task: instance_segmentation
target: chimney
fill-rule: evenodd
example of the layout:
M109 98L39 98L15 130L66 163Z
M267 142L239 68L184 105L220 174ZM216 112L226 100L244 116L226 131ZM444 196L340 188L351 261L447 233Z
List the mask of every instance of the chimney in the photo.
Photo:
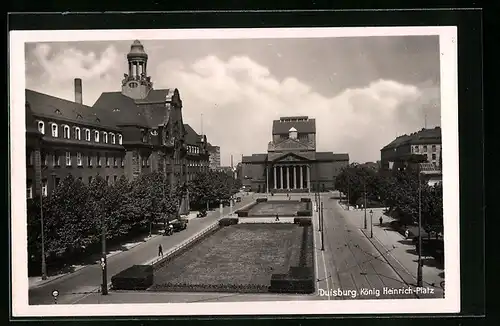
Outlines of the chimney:
M81 104L83 103L82 94L82 81L80 78L76 78L75 77L74 82L75 101L75 102Z

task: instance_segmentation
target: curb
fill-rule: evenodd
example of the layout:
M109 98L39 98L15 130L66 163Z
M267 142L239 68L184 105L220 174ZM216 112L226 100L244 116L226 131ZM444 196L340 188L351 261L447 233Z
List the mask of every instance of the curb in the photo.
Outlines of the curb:
M380 241L380 240L375 237L371 238L364 229L359 229L361 232L375 248L388 264L404 283L408 286L415 286L416 280L409 272L396 258L391 255L389 251ZM402 269L402 270L398 270L394 265L399 265ZM413 292L413 293L416 298L421 298L417 294ZM405 273L402 273L403 270Z

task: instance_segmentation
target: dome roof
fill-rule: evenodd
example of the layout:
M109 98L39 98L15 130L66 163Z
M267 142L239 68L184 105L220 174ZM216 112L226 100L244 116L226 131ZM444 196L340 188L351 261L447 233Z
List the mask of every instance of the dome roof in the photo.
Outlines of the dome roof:
M139 40L135 40L132 44L129 53L127 54L127 58L143 58L147 59L149 57L148 56L144 50L144 48L142 44L141 44Z

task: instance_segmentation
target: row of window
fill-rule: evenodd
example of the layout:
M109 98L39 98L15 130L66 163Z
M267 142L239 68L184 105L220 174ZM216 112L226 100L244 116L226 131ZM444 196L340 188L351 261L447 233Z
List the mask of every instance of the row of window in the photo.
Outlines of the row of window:
M84 161L88 167L94 166L95 161L95 166L99 167L102 166L102 161L103 157L98 153L94 156L90 155L86 156L80 152L76 152L76 166L84 167ZM61 166L60 160L61 156L57 153L49 154L41 153L41 165L45 166L49 166L49 157L51 157L50 162L53 167ZM105 153L104 158L105 165L108 167L111 166L117 167L120 165L118 163L119 157L115 156L109 156ZM64 158L66 166L72 166L73 162L73 157L71 152L65 152ZM27 159L27 165L34 165L34 153L33 151L28 154ZM124 157L121 157L121 161L120 166L123 167L124 165Z
M198 154L200 153L199 148L200 147L189 145L187 147L188 152L191 153Z
M122 145L122 134L115 134L111 132L101 132L97 130L93 130L94 140L96 143L101 141L100 137L102 133L102 143L118 144ZM71 133L71 128L67 125L62 125L63 131L63 139L71 139L82 140L82 129L79 127L73 127L73 133ZM59 128L56 123L50 122L51 136L56 138L59 137ZM87 128L83 128L84 138L87 141L91 141L91 130ZM45 134L45 123L42 121L38 121L38 129L40 133Z
M427 145L424 145L422 146L422 150L425 154L428 150L428 146ZM437 146L436 145L432 145L431 147L431 151L434 152L438 151L437 150ZM420 150L420 146L416 145L415 147L414 145L414 150L417 154Z
M34 188L33 183L31 180L27 180L27 199L32 199L34 194ZM48 184L47 179L43 179L41 185L41 191L43 196L47 196L48 194ZM105 181L109 184L112 179L115 184L119 178L116 174L115 174L111 180L111 176L105 176ZM55 178L55 187L57 187L60 183L60 178ZM94 177L90 176L88 178L88 184L92 183L93 178ZM78 179L83 182L83 178L79 177Z

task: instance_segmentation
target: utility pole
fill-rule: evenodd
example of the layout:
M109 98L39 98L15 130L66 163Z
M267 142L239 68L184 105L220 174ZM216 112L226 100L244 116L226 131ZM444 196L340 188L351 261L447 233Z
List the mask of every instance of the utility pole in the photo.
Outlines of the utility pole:
M364 229L367 229L367 225L366 204L367 204L366 197L366 181L365 179L363 184L364 186Z
M421 230L422 226L421 221L421 170L420 172L421 167L421 163L419 163L418 166L418 221L418 256L417 279L417 286L422 288L422 243Z
M324 251L324 227L323 220L324 222L323 209L323 202L320 202L320 216L321 234L321 250Z
M107 269L106 248L106 226L104 214L102 215L101 216L101 232L102 254L101 260L102 276L102 280L101 291L102 295L107 295L108 293L107 282Z

